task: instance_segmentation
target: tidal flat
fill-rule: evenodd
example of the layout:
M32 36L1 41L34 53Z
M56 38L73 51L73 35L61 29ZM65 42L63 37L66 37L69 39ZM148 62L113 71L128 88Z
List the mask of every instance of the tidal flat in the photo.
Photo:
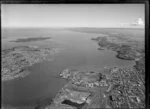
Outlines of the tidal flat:
M27 67L29 74L23 78L17 79L8 79L7 81L3 81L2 102L3 107L7 109L7 106L18 109L21 107L23 109L27 107L30 109L36 108L47 109L57 109L68 108L72 109L101 108L119 108L123 107L136 108L142 108L145 106L144 103L145 96L144 95L145 87L144 83L145 73L145 49L143 45L144 38L144 34L138 36L138 38L131 33L139 32L136 30L132 30L128 29L124 30L116 29L91 29L87 28L88 33L79 28L80 31L75 30L71 29L61 29L57 30L45 29L27 29L21 29L8 30L5 34L7 37L7 39L3 39L4 50L12 52L5 53L10 55L3 55L5 62L7 57L13 57L9 60L14 60L15 63L9 63L14 65L18 65L14 70L15 72L21 66L16 63L23 63L20 65L25 65L31 61L32 65ZM30 36L38 37L42 36L47 37L51 34L51 40L30 41L26 43L20 42L21 43L7 41L11 35L18 37L17 38L24 34ZM59 53L53 56L53 61L46 61L52 58L47 55L52 53L50 49L52 45L59 48L65 48ZM41 61L34 63L36 59ZM55 44L51 42L56 42L57 44L53 45ZM20 73L15 73L13 74L17 75ZM18 51L17 54L14 50ZM10 70L12 68L10 65ZM101 48L100 50L97 48ZM95 30L92 32L90 31ZM26 60L29 59L30 61ZM22 67L21 68L26 69Z

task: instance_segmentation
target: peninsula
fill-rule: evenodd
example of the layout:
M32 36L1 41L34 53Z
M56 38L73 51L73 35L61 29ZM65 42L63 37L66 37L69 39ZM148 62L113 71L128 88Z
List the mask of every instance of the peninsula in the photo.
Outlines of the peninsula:
M30 46L16 46L18 47L13 47L9 49L5 49L0 52L2 52L1 56L2 54L2 81L11 80L16 78L23 77L29 74L29 71L27 69L28 67L33 65L33 64L41 62L48 59L46 57L49 55L53 55L56 51L56 49L46 48L42 48Z

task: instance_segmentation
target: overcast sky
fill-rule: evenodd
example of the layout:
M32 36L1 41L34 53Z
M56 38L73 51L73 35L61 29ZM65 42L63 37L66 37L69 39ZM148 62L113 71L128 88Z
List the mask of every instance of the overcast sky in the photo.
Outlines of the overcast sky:
M2 4L1 9L1 15L2 15L1 19L2 27L134 27L144 27L144 12L144 4Z

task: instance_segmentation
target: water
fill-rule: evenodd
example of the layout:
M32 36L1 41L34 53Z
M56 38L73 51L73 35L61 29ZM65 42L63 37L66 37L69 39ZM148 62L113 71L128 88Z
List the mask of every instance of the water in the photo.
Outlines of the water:
M9 29L1 32L3 37L2 40L2 47L3 49L8 48L11 46L28 45L35 45L49 47L56 47L64 49L59 53L55 55L53 61L47 61L37 64L34 65L29 68L30 74L24 78L19 78L14 80L3 82L2 83L2 105L5 106L23 107L26 106L33 107L42 101L49 102L51 98L53 98L58 91L67 83L67 81L58 77L58 76L60 72L61 71L66 68L78 69L82 71L90 71L88 70L100 71L103 67L108 66L121 66L119 67L128 66L134 63L131 61L127 61L118 59L114 56L117 54L113 51L107 50L103 51L97 50L98 46L96 42L91 40L91 38L99 36L104 35L104 34L85 33L75 32L63 29L56 30L50 29ZM47 40L34 42L21 43L9 42L10 40L14 40L18 38L25 37L32 37L40 37L38 36L46 37L51 37L53 38Z

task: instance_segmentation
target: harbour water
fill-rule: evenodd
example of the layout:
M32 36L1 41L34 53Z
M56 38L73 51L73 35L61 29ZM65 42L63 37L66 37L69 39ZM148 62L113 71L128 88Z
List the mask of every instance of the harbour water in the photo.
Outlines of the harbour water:
M28 45L40 46L49 47L53 47L60 48L60 52L55 55L54 56L52 61L45 61L41 63L36 64L28 68L31 73L25 77L23 78L18 78L13 80L2 82L2 104L5 108L5 106L20 107L30 107L35 106L41 102L44 102L49 103L50 101L56 94L67 82L67 81L60 78L58 76L61 71L66 68L76 69L86 71L99 71L106 66L118 66L123 67L132 65L133 63L132 61L122 60L115 57L116 53L114 51L108 50L98 50L98 44L94 41L90 39L96 37L100 36L104 36L107 34L103 34L85 33L72 31L65 29L33 29L29 28L31 29L5 29L2 34L2 49L4 49L9 48L13 46ZM51 39L41 41L31 42L22 42L18 43L14 42L10 42L10 40L14 40L18 38L22 38L25 37L51 37Z

